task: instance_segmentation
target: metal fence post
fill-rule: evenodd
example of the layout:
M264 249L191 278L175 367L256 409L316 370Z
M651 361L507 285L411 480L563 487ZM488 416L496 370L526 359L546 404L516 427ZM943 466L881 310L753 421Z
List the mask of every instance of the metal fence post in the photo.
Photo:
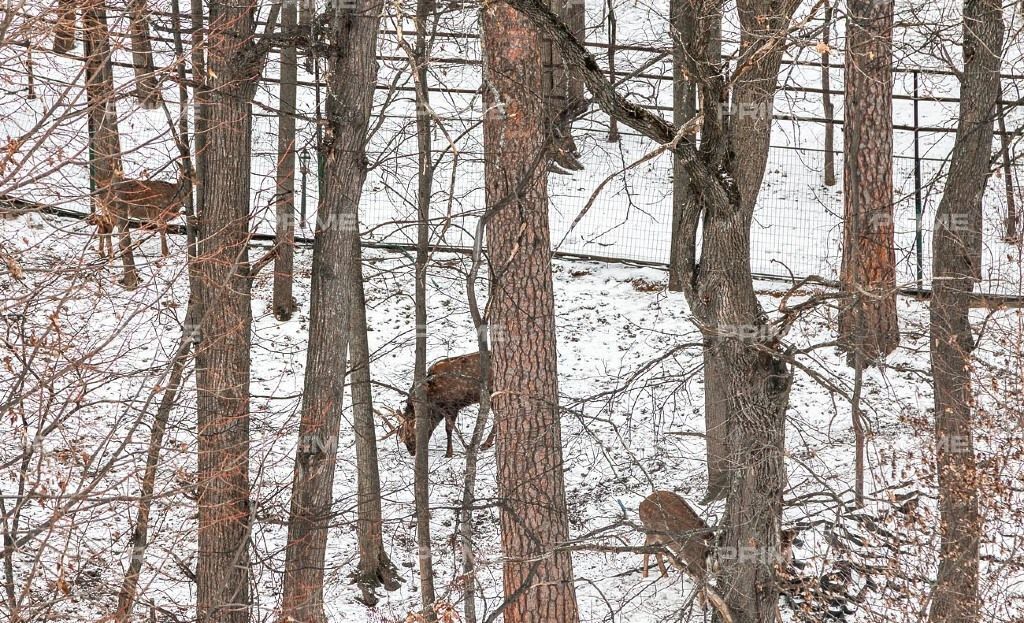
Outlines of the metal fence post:
M913 108L914 128L913 132L914 150L915 211L915 221L916 235L915 239L916 255L917 288L919 293L923 292L923 237L922 226L923 214L921 165L919 136L920 132L919 119L919 71L913 70Z
M309 155L306 147L301 150L299 159L300 163L301 181L300 214L300 226L306 227L307 201L307 179Z

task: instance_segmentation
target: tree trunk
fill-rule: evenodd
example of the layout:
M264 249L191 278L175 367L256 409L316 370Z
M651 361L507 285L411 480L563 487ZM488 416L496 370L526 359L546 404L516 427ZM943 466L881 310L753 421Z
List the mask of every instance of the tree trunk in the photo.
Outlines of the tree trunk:
M552 172L561 173L582 170L583 166L579 160L579 152L572 134L572 122L576 115L582 112L583 100L583 85L581 81L570 76L565 68L557 48L549 38L543 38L541 46L543 69L542 92L545 100L545 112L550 134L550 155L553 161ZM583 43L585 32L585 0L546 0L548 5L560 18L578 40Z
M998 124L1001 156L1003 163L1003 173L1007 207L1004 225L1005 229L1004 240L1008 242L1018 242L1018 215L1014 185L1014 163L1010 153L1011 135L1006 132L1005 115L1003 104L998 105Z
M836 185L835 172L834 133L834 108L831 97L830 39L831 35L833 10L832 4L827 4L824 10L822 38L823 49L821 53L821 74L823 113L825 118L824 131L824 185L831 187Z
M280 104L278 114L278 155L276 181L276 235L273 286L273 307L275 318L282 321L289 320L298 307L293 295L293 273L295 214L294 208L296 104L297 56L294 38L297 34L297 9L295 0L283 0L281 33L289 39L282 45L280 55Z
M58 0L56 22L54 28L53 52L60 54L65 54L74 48L75 42L76 16L77 0Z
M874 0L849 0L848 7L845 65L844 184L844 235L841 281L842 291L849 296L839 310L839 341L846 353L848 364L854 366L858 353L866 365L876 365L897 347L899 340L896 306L895 259L893 231L892 123L892 43L893 3Z
M135 96L143 107L149 109L156 109L162 104L162 98L156 74L149 25L149 16L145 0L131 0L128 7L130 19L130 32L135 80Z
M685 60L682 56L686 53L683 41L692 39L695 35L697 24L696 7L688 0L673 0L670 4L670 34L672 39L673 61L673 120L676 126L680 126L695 116L697 100L696 85L686 79ZM687 204L691 199L689 191L689 177L679 155L673 154L673 217L672 222L668 287L670 291L682 292L683 267L680 258L680 250L677 244L683 234L680 230L682 216L685 212ZM689 141L689 137L681 139Z
M251 153L251 103L267 52L255 39L256 3L210 2L207 83L195 93L202 119L197 119L199 163L214 162L216 167L202 167L200 198L198 252L195 262L196 283L193 293L201 309L217 311L201 315L196 353L196 383L197 389L199 521L197 580L197 617L200 623L248 623L251 608L249 546L251 519L249 475L249 427L250 339L252 319L250 266L248 256ZM271 29L278 13L272 8L267 20Z
M571 554L553 550L568 537L558 399L555 326L545 158L545 105L530 85L541 85L542 72L539 36L529 21L506 4L493 3L483 6L481 22L485 70L485 192L490 221L488 227L491 282L489 302L492 327L501 334L492 346L494 406L497 417L497 473L504 563L505 621L509 623L557 621L567 623L578 621Z
M122 261L123 273L121 282L127 290L137 287L139 279L135 265L131 238L126 216L113 209L115 200L114 189L123 176L121 153L109 36L103 3L92 0L82 8L82 21L85 44L86 89L90 122L94 134L90 137L93 146L91 168L94 178L97 203L102 214L116 222L119 232L119 254Z
M166 388L155 413L148 446L146 466L142 481L135 527L130 540L130 560L118 596L118 604L114 619L117 623L126 623L130 620L137 593L138 582L148 543L148 532L156 475L168 420L177 398L184 376L185 369L195 336L193 330L196 313L195 308L190 306L186 313L182 337L170 364L170 371Z
M371 606L378 602L373 590L382 584L386 590L396 590L400 585L397 571L386 553L383 542L380 482L373 407L365 297L363 283L360 241L357 234L353 239L352 281L354 293L351 303L352 321L350 351L352 376L351 388L357 471L358 504L357 509L357 532L359 560L355 581L362 591L364 603Z
M310 306L310 333L297 454L293 481L281 618L320 623L326 620L322 603L327 533L333 510L333 481L344 389L344 370L349 343L355 285L353 281L353 252L358 234L358 204L366 174L365 146L377 72L375 49L382 5L376 0L361 0L355 3L338 3L328 7L325 22L329 41L343 44L328 58L326 132L323 145L326 181L319 203L314 246Z
M971 386L971 357L974 341L969 320L970 295L980 276L982 244L982 201L990 170L994 118L1000 93L1000 61L1004 28L1001 3L997 0L965 0L963 11L963 65L960 117L946 186L935 217L933 241L933 290L930 312L932 366L935 397L935 424L941 542L939 566L929 614L930 623L970 623L979 621L978 566L983 520L979 511L978 475L973 442L973 394Z
M739 0L738 7L742 35L740 53L741 69L734 73L735 111L727 127L713 102L724 103L727 88L717 60L709 57L712 28L701 28L689 45L689 71L699 85L704 112L700 151L676 138L679 129L619 96L590 55L572 39L540 0L510 0L511 4L556 41L571 70L584 79L596 102L609 114L661 144L667 144L687 163L694 209L683 215L685 294L714 360L723 363L717 379L706 370L706 384L721 383L727 400L728 496L722 524L722 544L736 555L721 555L720 586L735 623L773 623L779 594L774 567L780 552L780 522L785 481L784 454L784 426L791 376L776 328L768 323L755 297L750 269L750 232L754 203L766 161L771 125L770 115L782 53L782 33L787 32L798 1ZM495 393L500 396L503 368L500 357L513 335L494 347ZM494 405L499 414L499 478L504 464L501 440L510 424L503 404ZM492 265L504 266L494 234L500 229L494 222L492 232ZM720 6L717 0L703 3L699 15L712 15ZM696 233L703 218L701 255L698 264ZM520 252L531 258L540 253L526 246ZM527 184L523 192L536 192L537 185ZM532 152L517 144L519 154Z
M430 205L433 177L432 146L432 130L427 69L429 60L426 32L428 16L435 8L432 0L418 0L415 20L416 36L412 59L415 65L413 70L416 93L416 118L418 153L417 232L417 246L415 268L415 319L416 327L414 365L413 402L415 409L415 428L414 489L421 602L423 607L423 614L427 621L436 621L436 615L433 609L435 594L431 539L429 487L429 442L432 430L429 411L424 408L424 383L427 367L427 309L426 298Z

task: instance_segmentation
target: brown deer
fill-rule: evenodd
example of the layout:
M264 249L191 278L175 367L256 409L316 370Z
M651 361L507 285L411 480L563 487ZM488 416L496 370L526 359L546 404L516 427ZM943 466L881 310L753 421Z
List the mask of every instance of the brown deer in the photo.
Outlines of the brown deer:
M424 380L424 405L429 411L431 435L441 421L445 420L447 440L446 457L453 456L452 437L457 416L463 408L478 403L481 389L479 353L471 353L440 360L431 365ZM409 453L414 456L416 451L415 418L414 396L416 388L412 387L404 411L393 410L398 419L398 426L393 426L389 434L396 434L400 441L404 443ZM482 447L487 448L492 444L494 433L493 429Z
M718 612L725 623L732 623L732 617L724 599L707 585L707 566L712 547L713 531L682 497L670 491L659 490L652 493L639 504L638 512L646 537L644 547L663 546L669 550L672 564L692 577L698 585L702 603L707 599ZM661 551L654 553L662 576L668 575ZM644 551L642 577L648 576L650 552Z
M155 227L160 234L162 256L169 255L166 238L167 222L180 214L186 198L186 185L180 180L175 183L156 180L142 180L126 179L112 183L111 190L105 199L108 203L100 210L90 215L88 222L96 226L99 237L99 252L101 257L114 257L111 236L116 226L130 219L141 221L145 227Z

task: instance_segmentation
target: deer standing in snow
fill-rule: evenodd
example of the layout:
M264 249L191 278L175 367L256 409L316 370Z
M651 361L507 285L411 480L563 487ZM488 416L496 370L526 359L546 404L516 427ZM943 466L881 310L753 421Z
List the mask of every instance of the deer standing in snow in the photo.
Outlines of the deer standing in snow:
M99 252L101 257L113 258L113 249L111 237L115 227L126 227L129 219L141 221L145 227L155 227L160 234L162 256L169 255L166 238L167 222L179 215L186 199L186 184L181 180L175 183L156 180L142 180L126 179L114 182L102 201L103 207L89 216L88 222L96 226L99 239Z
M423 382L423 407L428 408L431 435L441 420L445 421L447 438L446 457L453 456L452 439L456 419L461 409L479 402L481 388L479 352L439 360L431 365ZM416 388L412 387L404 411L391 411L398 419L398 425L393 427L389 434L395 434L405 445L409 453L414 456L416 451L415 416L414 396ZM493 443L494 429L481 447L488 448Z
M697 584L702 603L707 599L718 612L725 623L732 623L731 614L723 598L707 585L707 567L713 540L713 531L682 497L670 491L659 490L652 493L639 504L638 512L646 537L644 546L663 546L669 550L672 564L691 577ZM667 574L662 552L655 552L655 557L663 578ZM642 574L645 578L648 574L650 552L644 552Z

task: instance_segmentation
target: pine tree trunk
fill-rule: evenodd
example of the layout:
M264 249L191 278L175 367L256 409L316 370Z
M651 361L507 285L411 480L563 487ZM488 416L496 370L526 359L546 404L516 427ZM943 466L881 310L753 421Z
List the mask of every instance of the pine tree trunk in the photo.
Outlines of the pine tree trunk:
M149 109L156 109L163 102L155 70L149 24L149 16L145 0L132 0L128 6L130 19L130 33L135 80L135 96L143 107Z
M491 279L490 308L491 326L499 337L492 346L493 408L497 416L497 462L506 603L503 613L506 623L549 622L573 623L578 619L571 554L553 550L568 537L558 399L556 345L545 161L542 157L545 141L545 104L528 85L541 84L540 38L526 18L503 3L485 4L482 14L482 41L485 63L485 192L490 219L488 227Z
M274 264L273 291L273 307L275 318L282 321L289 320L298 307L293 296L293 273L295 208L294 204L295 160L297 54L294 38L282 44L280 56L280 81L278 121L278 148L276 182L276 252ZM295 37L297 33L297 9L295 0L283 0L281 33L287 37Z
M972 623L979 620L978 570L983 520L979 510L979 480L973 442L973 396L971 380L971 354L975 346L969 319L971 293L980 276L983 219L982 200L990 171L994 118L1000 93L1000 60L1004 30L1002 6L998 0L964 0L963 48L964 66L961 87L960 117L946 185L936 214L933 241L933 291L930 310L932 367L935 396L935 424L941 542L939 566L929 613L929 623Z
M899 338L896 310L896 290L893 211L892 136L892 43L893 3L874 0L849 0L848 7L845 67L844 181L844 235L841 280L842 291L850 296L839 310L839 340L847 355L848 364L854 366L858 353L866 365L876 365L898 346Z
M353 299L357 291L353 282L354 247L358 233L358 204L366 174L365 145L371 112L377 72L375 49L382 5L377 0L364 0L354 3L339 3L328 7L325 22L329 40L347 43L329 57L327 71L326 131L323 146L325 183L318 210L313 257L310 305L310 333L297 454L293 482L282 603L282 619L317 622L326 621L323 605L326 542L332 513L334 470L344 391L344 371L350 336Z

